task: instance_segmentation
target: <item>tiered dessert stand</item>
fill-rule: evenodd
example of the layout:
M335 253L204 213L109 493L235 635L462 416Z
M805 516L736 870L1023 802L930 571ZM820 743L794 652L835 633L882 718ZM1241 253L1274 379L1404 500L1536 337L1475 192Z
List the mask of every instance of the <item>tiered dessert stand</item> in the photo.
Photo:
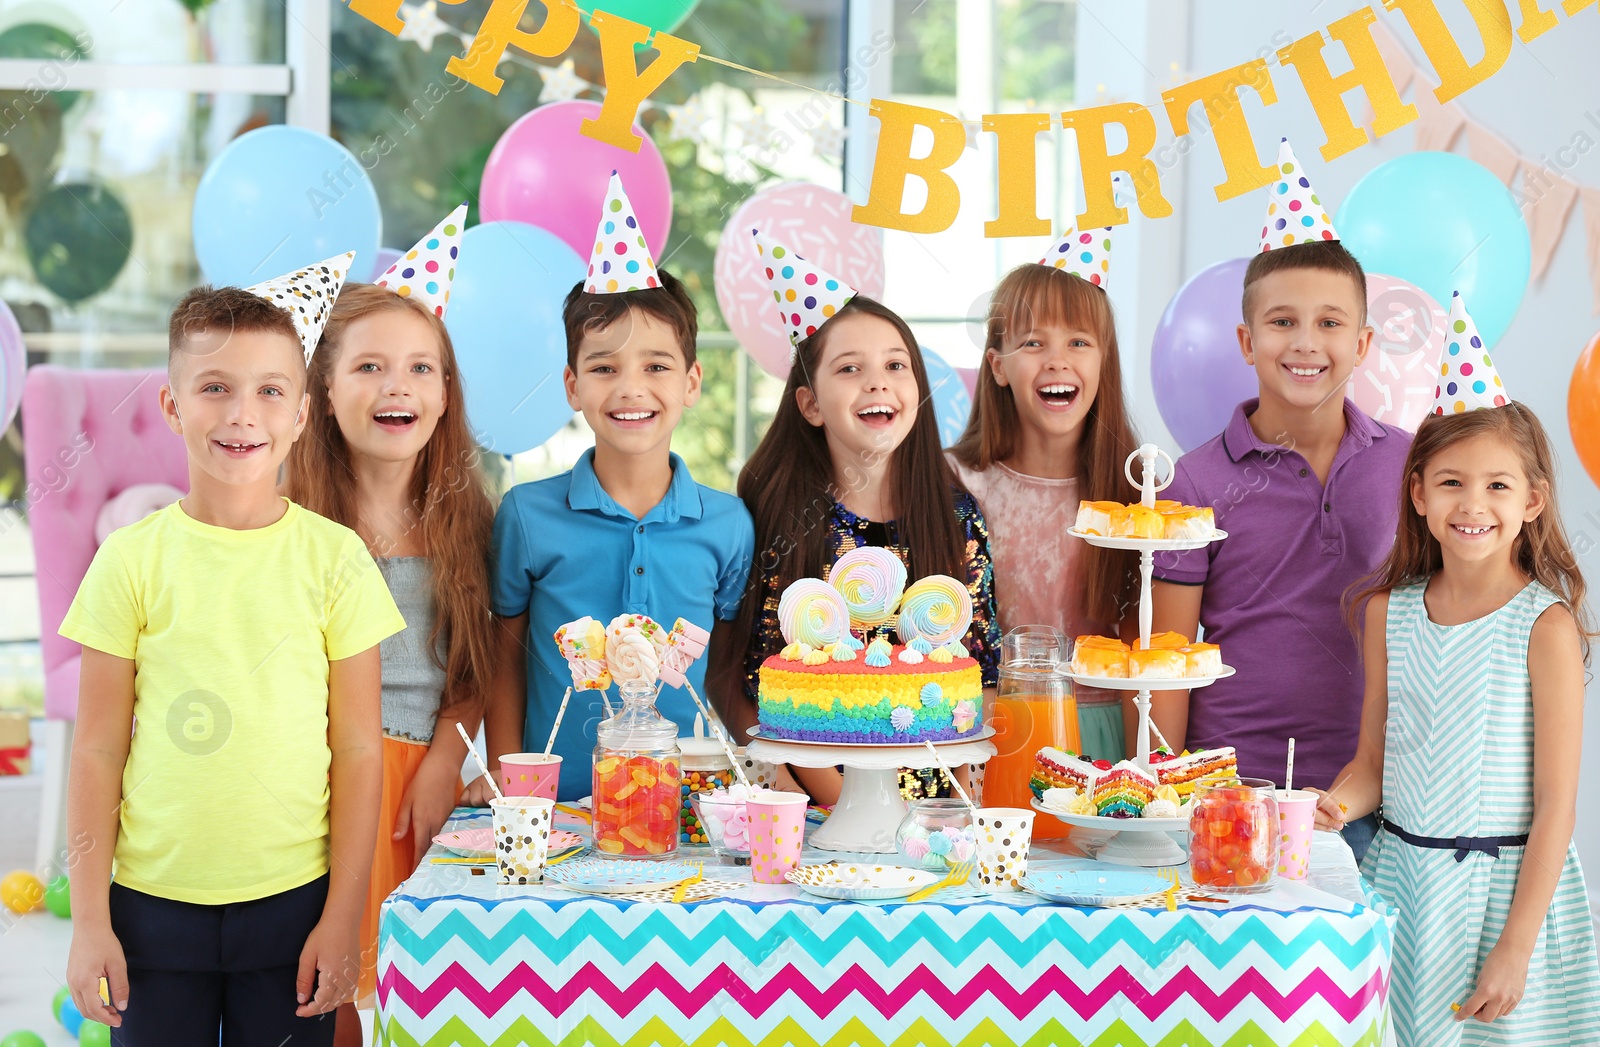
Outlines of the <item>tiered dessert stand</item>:
M910 809L899 791L899 768L924 769L938 766L926 745L860 744L855 745L762 738L757 727L750 729L754 737L746 750L754 759L809 768L844 767L841 795L828 818L810 837L809 843L822 850L873 853L894 853L896 831ZM968 738L934 742L940 760L948 767L986 763L998 751L988 739L995 733L991 726Z
M1184 864L1187 855L1170 834L1187 831L1186 818L1114 818L1064 813L1034 801L1034 807L1086 832L1074 834L1084 847L1101 859L1124 864L1152 867ZM1077 684L1116 690L1136 691L1135 704L1139 714L1135 763L1150 772L1151 733L1153 728L1149 715L1152 691L1194 689L1234 675L1235 670L1225 664L1218 675L1165 680L1148 678L1126 679L1066 673ZM1155 552L1195 550L1227 537L1226 531L1214 530L1209 537L1190 539L1156 539L1102 536L1072 530L1068 533L1098 547L1139 551L1141 587L1139 605L1140 644L1147 647L1151 634L1151 586ZM1152 444L1144 444L1125 461L1125 476L1141 493L1141 504L1153 509L1157 494L1171 484L1175 472L1171 457ZM1156 480L1156 458L1166 458L1167 472L1165 480ZM1131 469L1136 458L1142 465L1141 479L1135 480Z

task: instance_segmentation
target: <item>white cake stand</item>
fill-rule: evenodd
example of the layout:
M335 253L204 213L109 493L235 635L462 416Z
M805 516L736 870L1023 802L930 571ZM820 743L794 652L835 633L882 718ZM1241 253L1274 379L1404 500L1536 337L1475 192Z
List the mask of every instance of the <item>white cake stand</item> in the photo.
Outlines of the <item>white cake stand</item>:
M894 853L896 831L910 809L899 792L898 770L902 768L923 769L937 766L937 762L925 745L850 745L764 738L752 727L753 740L746 746L750 757L776 764L790 764L807 768L844 767L841 795L830 816L810 837L809 843L822 850L874 853ZM985 762L997 753L989 739L995 732L990 726L969 738L935 742L939 757L949 767Z
M1188 818L1134 818L1124 819L1072 814L1052 809L1035 800L1031 804L1036 811L1053 816L1074 827L1071 841L1095 859L1127 865L1149 867L1181 865L1188 861L1185 848L1175 840L1174 834L1188 832Z

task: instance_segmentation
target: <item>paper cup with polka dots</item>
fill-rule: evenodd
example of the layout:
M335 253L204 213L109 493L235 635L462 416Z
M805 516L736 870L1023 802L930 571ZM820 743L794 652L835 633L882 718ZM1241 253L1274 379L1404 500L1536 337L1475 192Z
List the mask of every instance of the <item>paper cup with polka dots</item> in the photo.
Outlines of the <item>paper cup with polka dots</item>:
M556 754L546 755L542 753L518 753L500 755L498 776L501 792L507 796L533 796L555 801L561 768L562 757Z
M1277 790L1274 794L1277 801L1279 820L1279 859L1276 872L1280 876L1294 880L1303 880L1307 873L1318 795L1307 790Z
M1036 812L1026 809L1002 807L984 807L977 810L975 820L977 873L981 888L991 893L1013 892L1020 890L1019 880L1026 874L1026 862Z
M500 874L499 883L523 885L542 883L555 802L545 798L517 796L491 798L495 852Z
M758 883L777 884L787 883L785 874L798 867L809 797L804 794L763 790L751 795L746 804L751 844L751 865L753 880Z

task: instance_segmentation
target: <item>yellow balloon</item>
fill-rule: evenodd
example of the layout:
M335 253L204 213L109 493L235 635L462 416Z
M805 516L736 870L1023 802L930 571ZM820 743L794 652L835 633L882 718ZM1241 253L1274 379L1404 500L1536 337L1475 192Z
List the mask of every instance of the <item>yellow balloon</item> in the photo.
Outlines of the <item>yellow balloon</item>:
M24 870L17 870L7 875L0 882L0 903L15 913L24 914L32 911L43 904L45 889L43 884L36 876Z

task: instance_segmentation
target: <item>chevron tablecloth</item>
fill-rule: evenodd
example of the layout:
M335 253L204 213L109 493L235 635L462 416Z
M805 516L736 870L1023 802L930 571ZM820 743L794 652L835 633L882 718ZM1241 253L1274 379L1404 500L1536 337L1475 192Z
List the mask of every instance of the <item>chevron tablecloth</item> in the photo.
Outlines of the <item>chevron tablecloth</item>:
M916 905L826 902L788 887L754 885L732 897L678 905L588 897L548 887L502 887L462 866L425 864L385 902L380 925L378 1011L379 1042L399 1046L729 1045L733 1047L978 1044L1252 1047L1382 1044L1386 1019L1394 914L1362 885L1349 850L1336 836L1318 833L1310 878L1226 905L1185 904L1178 911L1089 909L1049 904L1028 895L989 897L967 887ZM1029 863L1068 868L1085 859L1053 856L1036 846ZM746 870L708 865L719 879L749 878Z

